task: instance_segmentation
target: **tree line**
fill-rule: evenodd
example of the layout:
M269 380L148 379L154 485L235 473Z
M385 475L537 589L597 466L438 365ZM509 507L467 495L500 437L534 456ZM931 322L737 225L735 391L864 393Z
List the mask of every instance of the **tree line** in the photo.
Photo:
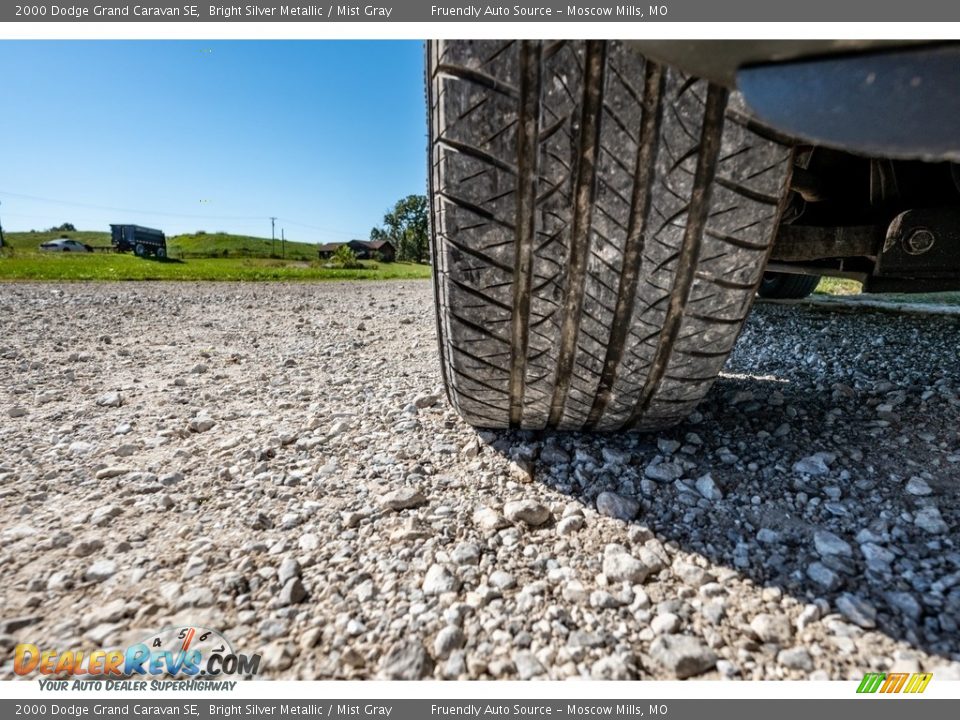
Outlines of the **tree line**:
M398 260L422 263L430 260L429 238L428 202L425 195L410 195L397 202L393 208L385 214L382 224L373 228L370 233L370 241L388 240L395 247Z

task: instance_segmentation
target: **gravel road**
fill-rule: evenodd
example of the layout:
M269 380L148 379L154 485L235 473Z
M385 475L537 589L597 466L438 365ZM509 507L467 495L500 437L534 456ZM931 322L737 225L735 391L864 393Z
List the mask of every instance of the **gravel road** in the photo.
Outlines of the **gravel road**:
M442 395L429 282L338 284L6 284L0 288L0 573L0 650L22 641L62 649L128 645L167 625L191 624L220 629L238 651L263 653L269 678L604 678L859 679L865 671L932 671L936 678L960 678L960 363L957 319L825 312L801 307L758 305L721 380L689 422L661 435L597 435L476 432L459 420ZM0 678L13 676L10 652L5 652Z

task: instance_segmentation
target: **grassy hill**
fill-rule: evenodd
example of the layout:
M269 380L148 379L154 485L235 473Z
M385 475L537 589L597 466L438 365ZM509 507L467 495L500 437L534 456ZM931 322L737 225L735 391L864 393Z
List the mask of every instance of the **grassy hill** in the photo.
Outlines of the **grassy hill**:
M316 244L287 241L284 246L278 238L273 244L269 238L219 233L187 234L168 237L168 250L171 257L180 258L244 257L249 258L284 257L288 259L313 260L317 258Z
M71 238L95 247L110 247L110 232L92 231L75 231L71 232L53 231L39 231L35 232L4 232L5 243L16 250L25 251L37 251L39 244L63 237Z
M284 247L278 238L274 244L267 238L217 232L213 233L198 233L169 236L167 240L169 256L173 258L222 258L226 257L255 258L283 257L296 260L317 260L316 244L287 241ZM37 251L39 245L50 240L63 237L74 239L97 248L107 248L111 246L110 233L98 231L40 231L36 232L15 232L5 233L6 243L16 251L27 252Z

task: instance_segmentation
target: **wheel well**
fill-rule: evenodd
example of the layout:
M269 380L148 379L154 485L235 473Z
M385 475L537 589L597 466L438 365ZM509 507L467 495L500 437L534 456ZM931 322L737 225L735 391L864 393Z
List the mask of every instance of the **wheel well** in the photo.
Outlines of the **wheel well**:
M846 277L862 280L866 291L919 292L960 287L960 167L953 163L868 158L826 148L798 146L786 211L770 256L770 271Z

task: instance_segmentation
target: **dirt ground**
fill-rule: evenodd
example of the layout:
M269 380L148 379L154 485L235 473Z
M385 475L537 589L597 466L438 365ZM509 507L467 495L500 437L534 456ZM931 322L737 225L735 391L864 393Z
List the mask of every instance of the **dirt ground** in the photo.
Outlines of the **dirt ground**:
M936 678L960 678L960 360L960 326L955 319L759 305L709 398L687 422L664 433L600 435L476 431L460 421L441 391L430 283L398 281L344 284L8 284L0 286L0 570L0 649L27 642L58 649L125 647L172 625L216 628L238 652L262 653L267 678L600 678L859 679L866 671L933 671ZM0 675L13 677L11 652Z

